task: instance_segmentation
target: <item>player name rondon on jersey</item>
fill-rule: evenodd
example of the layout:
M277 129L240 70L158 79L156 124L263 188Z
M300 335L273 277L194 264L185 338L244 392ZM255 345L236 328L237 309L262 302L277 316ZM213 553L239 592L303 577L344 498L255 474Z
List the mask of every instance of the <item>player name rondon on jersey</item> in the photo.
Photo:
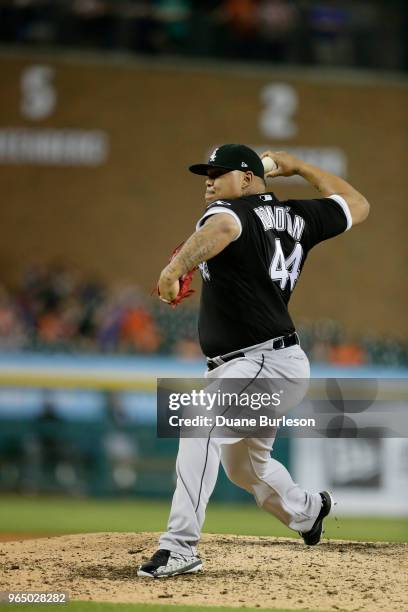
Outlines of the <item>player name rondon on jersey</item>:
M273 229L276 231L287 231L287 233L297 241L300 241L302 235L305 227L305 222L303 218L296 214L293 219L290 215L290 208L285 206L276 206L273 208L269 205L265 205L254 208L254 211L261 221L265 231Z

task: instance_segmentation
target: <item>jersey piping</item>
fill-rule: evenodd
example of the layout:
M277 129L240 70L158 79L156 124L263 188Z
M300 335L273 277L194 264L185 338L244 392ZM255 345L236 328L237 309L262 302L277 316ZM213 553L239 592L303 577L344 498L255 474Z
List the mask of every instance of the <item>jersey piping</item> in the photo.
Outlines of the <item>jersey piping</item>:
M352 226L352 218L350 210L348 205L346 201L342 196L335 194L332 195L328 197L331 199L335 201L336 203L340 205L345 215L347 222L347 226L345 231L348 231Z
M240 219L237 214L233 211L229 209L224 207L217 206L208 210L199 220L196 225L196 230L201 228L205 219L210 216L214 214L221 213L225 213L233 216L237 223L239 228L239 233L236 238L234 238L233 242L237 240L241 236L242 232L242 224Z

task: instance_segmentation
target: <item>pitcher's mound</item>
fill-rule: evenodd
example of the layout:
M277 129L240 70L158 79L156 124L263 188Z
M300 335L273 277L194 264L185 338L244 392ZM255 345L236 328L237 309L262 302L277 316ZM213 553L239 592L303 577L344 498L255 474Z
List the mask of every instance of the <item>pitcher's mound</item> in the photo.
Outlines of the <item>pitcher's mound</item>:
M157 533L99 533L64 536L3 543L0 554L0 584L3 591L27 591L68 592L72 599L133 603L159 603L199 605L224 605L242 607L279 608L374 612L385 610L406 612L408 605L407 585L408 565L407 561L408 545L404 544L325 541L315 548L307 548L300 539L223 535L204 535L200 547L200 554L204 562L204 572L164 579L137 578L137 566L152 555L157 546Z

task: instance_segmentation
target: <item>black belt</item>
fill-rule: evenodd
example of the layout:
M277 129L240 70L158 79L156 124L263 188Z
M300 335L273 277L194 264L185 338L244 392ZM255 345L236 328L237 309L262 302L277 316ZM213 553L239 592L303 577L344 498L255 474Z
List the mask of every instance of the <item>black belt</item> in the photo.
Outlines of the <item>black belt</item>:
M213 358L207 358L207 366L209 371L210 371L223 364L235 359L246 356L245 352L241 350L230 353ZM272 346L273 350L278 350L300 344L298 335L295 331L294 333L272 340ZM246 349L247 352L254 350L253 348L248 348L250 349Z

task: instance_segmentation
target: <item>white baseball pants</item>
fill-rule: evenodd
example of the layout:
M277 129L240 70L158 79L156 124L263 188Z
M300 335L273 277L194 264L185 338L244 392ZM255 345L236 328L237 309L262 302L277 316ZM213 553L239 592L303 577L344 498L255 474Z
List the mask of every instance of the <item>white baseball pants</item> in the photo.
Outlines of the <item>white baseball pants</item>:
M216 484L220 460L227 475L231 481L254 495L257 504L291 529L298 531L310 530L321 508L320 494L306 491L293 481L287 469L270 455L275 438L207 438L180 438L176 466L177 482L170 513L167 532L160 537L158 547L186 555L194 555L199 541L207 504ZM250 352L245 358L239 358L226 363L207 373L207 378L234 378L238 379L275 378L293 379L295 390L290 396L296 398L296 406L302 400L307 390L310 373L309 363L306 355L299 345L273 351L270 342L266 342Z

